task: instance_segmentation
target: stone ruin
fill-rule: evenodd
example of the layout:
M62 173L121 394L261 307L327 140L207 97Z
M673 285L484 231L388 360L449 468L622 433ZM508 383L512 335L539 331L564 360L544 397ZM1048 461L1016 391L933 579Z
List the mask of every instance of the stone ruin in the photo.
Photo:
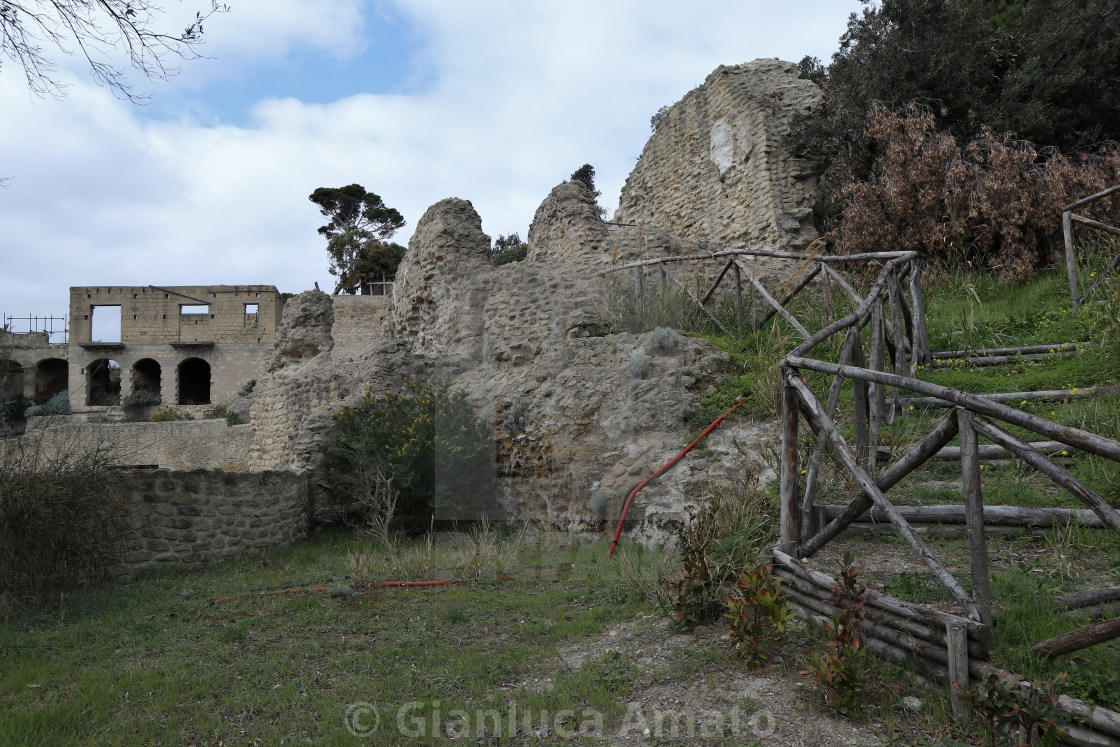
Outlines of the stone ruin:
M614 334L602 307L603 271L626 261L694 252L700 247L762 242L784 249L805 247L814 237L810 220L816 174L807 164L782 154L780 143L792 115L820 101L817 87L798 78L793 64L762 60L736 67L721 67L667 112L626 184L615 224L604 223L588 190L570 181L557 186L538 207L529 231L527 259L495 268L490 262L490 241L471 202L450 197L431 206L417 224L390 298L379 313L384 326L357 334L353 323L337 319L340 298L313 291L299 295L286 307L269 373L260 382L251 414L257 436L250 462L254 469L289 469L319 474L312 482L323 485L321 445L328 433L330 415L344 404L356 404L368 386L380 391L397 387L404 376L450 378L465 391L493 432L502 514L509 520L596 538L617 515L624 493L686 445L693 427L687 421L704 394L714 391L731 368L728 357L702 339L682 337L675 353L652 356L650 371L639 379L627 368L633 354L644 349L647 335ZM663 540L668 522L683 517L686 504L716 482L764 483L773 477L771 449L777 438L775 424L743 418L724 425L709 438L702 454L695 453L640 495L632 536ZM347 298L346 305L384 303L375 297Z
M166 469L219 469L253 473L278 472L305 476L312 500L326 489L323 447L330 435L331 415L344 405L358 403L365 391L399 390L405 377L450 380L466 393L493 434L502 518L595 539L615 521L625 493L689 442L694 428L687 418L731 370L729 357L702 339L681 337L675 352L651 355L649 370L639 377L627 367L634 353L644 350L648 335L614 334L602 305L603 271L632 260L690 253L759 241L777 248L802 248L814 237L809 220L816 175L809 165L784 155L779 144L793 114L815 105L821 94L811 82L798 80L794 64L764 60L718 69L665 114L628 180L614 222L604 223L588 190L568 181L554 188L537 210L528 233L528 258L494 268L479 216L469 201L450 197L431 206L417 223L390 295L330 296L315 289L287 300L275 329L275 343L263 361L251 405L251 425L230 427L231 437L216 440L212 421L198 421L198 445L189 445L193 423L177 423L174 449L153 449L149 444L167 424L108 424L101 429L144 463ZM741 418L724 424L671 472L644 490L632 514L631 538L660 541L690 501L704 497L718 483L764 484L772 479L776 424Z

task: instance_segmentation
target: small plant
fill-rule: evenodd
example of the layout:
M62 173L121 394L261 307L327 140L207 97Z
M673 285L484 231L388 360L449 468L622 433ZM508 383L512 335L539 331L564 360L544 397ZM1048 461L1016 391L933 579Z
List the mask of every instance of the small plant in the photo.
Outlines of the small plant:
M158 405L162 402L161 397L159 393L145 388L139 388L121 399L122 406L130 408L135 408Z
M511 439L524 432L526 424L526 417L528 406L528 401L523 398L501 412L500 417L503 427Z
M225 419L230 426L244 424L248 422L242 418L238 412L223 404L219 404L204 413L204 419Z
M787 600L781 596L780 578L776 577L770 565L757 561L739 577L736 591L727 602L727 611L724 615L728 620L739 656L751 667L762 666L770 661L770 652L787 628L794 614Z
M393 479L382 471L365 469L355 476L354 495L366 510L365 519L366 527L370 535L383 541L389 541L389 528L395 512L399 492L393 484Z
M649 373L651 366L651 357L642 351L635 351L627 365L627 371L634 380L643 380Z
M1022 683L991 673L973 688L962 694L962 698L970 707L973 721L979 729L988 747L1011 744L1020 745L1040 745L1044 747L1056 747L1065 733L1057 724L1057 695L1049 689L1038 686L1024 687Z
M28 416L67 415L72 412L68 390L63 390L52 396L45 404L28 407L24 415Z
M169 422L190 420L193 419L189 412L173 406L164 406L155 411L150 418L150 422Z
M237 397L245 397L253 392L257 382L257 379L250 379L241 386L237 393Z
M676 330L666 327L657 327L652 331L647 339L645 346L645 352L652 354L670 355L674 353L679 349L680 343L679 335Z
M832 605L835 609L830 619L823 622L826 650L812 658L810 666L819 682L827 688L826 703L843 716L853 716L857 709L859 695L865 682L868 659L859 628L864 616L864 602L861 597L866 587L857 580L850 551L843 558L839 580L832 592Z

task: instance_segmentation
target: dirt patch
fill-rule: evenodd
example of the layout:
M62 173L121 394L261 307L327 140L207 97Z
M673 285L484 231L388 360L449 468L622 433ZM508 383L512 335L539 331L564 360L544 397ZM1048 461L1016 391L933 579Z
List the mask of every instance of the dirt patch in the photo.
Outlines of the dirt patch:
M632 683L625 716L618 728L609 728L606 741L613 745L684 744L748 744L829 747L885 744L869 727L835 717L820 706L812 692L812 676L798 674L780 662L767 671L751 672L735 660L725 624L714 624L686 634L673 629L665 617L650 615L611 626L601 637L559 649L559 668L576 671L587 663L618 655L638 671L638 681Z

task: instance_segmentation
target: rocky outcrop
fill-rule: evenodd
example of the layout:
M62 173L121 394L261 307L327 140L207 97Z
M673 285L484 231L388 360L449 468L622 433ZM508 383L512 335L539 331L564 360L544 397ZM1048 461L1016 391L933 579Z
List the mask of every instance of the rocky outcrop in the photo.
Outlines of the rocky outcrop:
M819 105L821 94L814 82L798 79L795 64L766 58L741 65L719 67L699 86L666 111L622 190L616 222L652 225L691 241L705 241L721 249L762 242L776 248L801 249L817 236L811 221L818 172L815 164L794 158L782 144L793 116Z
M330 296L318 290L303 292L287 302L284 307L280 324L277 330L275 345L267 366L268 371L277 371L315 357L330 350L333 345L331 330L334 320L334 314Z
M590 264L598 265L611 258L606 251L607 227L600 217L595 199L584 184L577 181L567 181L555 187L538 208L529 229L528 240L529 249L527 259L531 261L570 261L575 266Z

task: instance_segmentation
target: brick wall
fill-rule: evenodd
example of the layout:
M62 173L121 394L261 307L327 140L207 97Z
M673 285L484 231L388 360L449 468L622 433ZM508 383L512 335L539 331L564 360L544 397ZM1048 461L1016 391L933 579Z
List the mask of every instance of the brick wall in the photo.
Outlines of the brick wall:
M309 527L306 477L287 472L230 473L219 470L172 471L166 470L130 469L123 472L131 508L120 572L129 574L141 569L174 565L199 565L239 553L285 546L305 537Z

